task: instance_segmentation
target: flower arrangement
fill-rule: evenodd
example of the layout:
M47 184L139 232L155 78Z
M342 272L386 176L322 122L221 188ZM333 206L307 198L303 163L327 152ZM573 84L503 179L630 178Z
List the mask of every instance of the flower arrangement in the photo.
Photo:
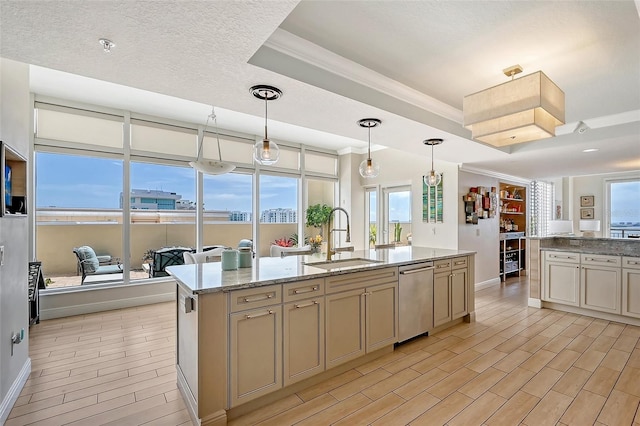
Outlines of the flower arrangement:
M289 238L284 237L282 238L277 239L271 244L283 247L293 247L295 244L294 240Z
M314 237L310 237L308 240L309 243L313 252L319 252L320 247L323 240L322 235L318 234Z

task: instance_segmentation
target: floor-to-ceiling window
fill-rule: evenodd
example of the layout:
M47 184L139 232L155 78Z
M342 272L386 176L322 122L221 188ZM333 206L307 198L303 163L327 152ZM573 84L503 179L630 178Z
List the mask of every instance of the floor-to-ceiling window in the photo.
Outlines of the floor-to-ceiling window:
M36 242L34 253L43 263L44 274L59 281L69 278L72 286L81 284L73 247L92 244L105 266L122 265L118 274L102 275L90 282L118 284L150 278L148 263L156 250L178 246L193 249L215 245L236 246L241 239L252 239L260 244L255 248L258 255L268 256L271 242L301 233L305 206L301 200L302 182L308 179L311 197L332 198L337 177L337 154L315 149L305 151L305 147L292 143L280 142L281 154L277 165L263 166L253 165L252 150L255 139L253 135L212 133L200 124L185 123L102 107L79 106L69 101L42 101L36 95L34 149L37 159L35 167L38 178L34 190L36 201ZM204 160L223 160L237 167L232 173L221 175L201 175L188 165L200 152ZM304 159L309 166L306 179L302 168ZM68 194L75 194L75 202L69 202Z
M400 186L396 187L383 188L384 199L383 206L383 213L385 219L383 223L382 238L382 243L393 243L397 245L408 245L411 237L411 191L409 186Z
M81 285L81 269L73 249L82 246L91 247L100 258L103 265L116 265L122 262L123 246L122 235L122 209L119 202L122 190L123 160L114 158L92 157L84 155L43 152L37 152L36 157L36 258L43 262L43 269L48 275L57 277L47 283L51 287L65 287ZM122 275L111 274L103 276L104 280L122 280Z
M378 241L377 205L377 196L378 192L376 187L371 188L366 188L365 193L366 198L365 205L365 236L367 240L365 243L365 247L373 248Z
M605 226L606 233L612 238L640 238L640 179L629 179L627 180L613 180L607 181L608 207L607 218L607 222Z

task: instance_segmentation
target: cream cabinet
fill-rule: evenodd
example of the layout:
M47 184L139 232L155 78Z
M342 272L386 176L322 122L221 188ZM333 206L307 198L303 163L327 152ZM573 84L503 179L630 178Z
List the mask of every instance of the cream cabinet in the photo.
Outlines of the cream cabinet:
M326 369L331 368L383 347L396 343L398 334L398 277L397 268L385 268L385 269L360 272L347 275L340 275L327 278L326 313Z
M589 254L581 254L580 291L580 307L605 312L617 314L621 314L621 260L620 256L595 255Z
M434 327L437 327L464 316L468 313L468 308L467 303L468 297L467 293L468 285L468 262L467 257L458 257L460 258L447 259L434 262L435 273L434 274L433 304L434 322Z
M640 318L640 257L622 257L622 314L631 317Z
M229 316L229 364L230 382L229 387L231 408L279 389L283 387L282 370L282 310L281 285L275 285L252 289L232 291L230 295L232 312Z
M580 255L576 253L566 252L555 252L546 251L544 259L544 275L543 296L542 300L574 306L579 306L580 302Z
M284 387L319 373L325 370L325 312L324 279L318 279L284 285L283 338L283 373Z

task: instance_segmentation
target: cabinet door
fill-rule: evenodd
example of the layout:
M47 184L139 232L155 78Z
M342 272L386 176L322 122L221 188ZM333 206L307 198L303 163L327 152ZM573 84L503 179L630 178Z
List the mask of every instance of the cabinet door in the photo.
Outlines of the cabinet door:
M621 271L619 268L609 268L587 265L582 265L581 273L580 306L589 309L617 314L621 314L621 279L620 275Z
M230 363L231 379L230 388L231 406L233 407L279 389L282 387L282 305L277 305L236 313L230 315Z
M622 290L622 314L640 319L640 269L628 269L623 269Z
M283 357L284 387L298 381L324 371L325 346L324 319L324 296L311 299L298 301L284 305L283 323L284 327L284 352Z
M451 311L452 319L457 319L467 314L467 290L468 280L467 269L455 269L452 271L451 282Z
M361 356L365 354L365 288L329 295L325 297L326 307L325 313L326 317L326 369L331 368Z
M398 285L394 283L393 283L366 288L366 351L371 352L386 346L392 345L398 341Z
M442 273L434 274L434 285L433 300L434 304L433 308L434 318L434 327L437 327L452 320L450 299L451 301L451 295L449 282L450 280L450 273L448 272Z
M575 306L579 306L580 277L580 268L578 264L570 263L552 262L546 261L545 266L544 291L543 300L547 301L560 303Z

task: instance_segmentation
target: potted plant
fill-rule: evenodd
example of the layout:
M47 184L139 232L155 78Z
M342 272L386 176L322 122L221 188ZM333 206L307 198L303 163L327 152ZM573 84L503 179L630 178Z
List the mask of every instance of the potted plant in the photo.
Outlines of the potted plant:
M330 214L332 209L333 208L325 204L315 204L308 207L306 211L306 226L318 228L322 237L323 231L324 225L328 224Z
M402 226L401 228L399 221L394 224L394 232L395 242L400 242L402 230Z

